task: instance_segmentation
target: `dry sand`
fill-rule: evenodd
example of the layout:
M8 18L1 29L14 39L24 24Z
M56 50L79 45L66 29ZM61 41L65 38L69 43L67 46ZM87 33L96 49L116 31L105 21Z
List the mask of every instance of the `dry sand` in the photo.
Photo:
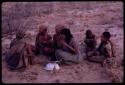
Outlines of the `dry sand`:
M38 27L40 23L47 24L49 27L48 31L52 36L55 32L55 28L54 30L55 25L62 23L69 27L74 37L77 41L79 44L83 41L85 36L85 32L87 29L91 29L96 36L99 41L100 37L99 39L100 34L106 30L108 30L112 35L111 40L115 43L116 57L116 61L118 62L119 66L115 71L115 72L120 79L119 82L123 82L123 66L121 65L123 58L123 7L122 9L123 3L121 2L116 2L109 5L111 6L106 6L101 8L97 8L93 10L83 11L74 10L63 12L53 12L52 14L48 15L30 17L25 19L25 24L28 23L29 27L34 25L29 25L34 22L36 23L33 27L37 29L29 29L26 31L28 36L30 37L29 42L34 45L35 38L38 31ZM14 35L8 35L7 37L3 37L2 40L2 82L5 83L110 83L111 81L109 75L105 72L105 68L101 67L100 64L89 62L85 60L79 64L75 64L68 66L61 66L61 67L60 71L56 74L51 74L51 72L48 72L43 69L43 65L36 65L30 66L23 72L12 72L7 70L6 65L4 60L5 56L6 53L9 47L10 41L16 36Z

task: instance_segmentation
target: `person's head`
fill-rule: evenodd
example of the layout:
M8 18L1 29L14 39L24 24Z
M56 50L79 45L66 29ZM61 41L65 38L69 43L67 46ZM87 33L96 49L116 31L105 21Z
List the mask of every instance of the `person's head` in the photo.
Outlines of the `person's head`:
M87 30L86 33L86 37L88 38L92 38L93 36L93 34L91 30Z
M44 25L40 25L42 26L39 26L39 33L44 35L45 34L47 33L47 29L48 27Z
M103 33L101 37L101 41L103 41L104 42L109 41L109 40L111 36L109 32L103 32Z
M56 34L59 34L62 29L66 27L65 26L60 24L56 25L55 28Z
M26 33L22 30L18 30L17 34L16 32L16 37L17 39L21 39L24 38L25 34Z
M66 37L66 41L69 45L69 43L71 39L72 37L73 39L73 37L69 29L67 28L63 28L65 29L62 29L60 33L64 35Z

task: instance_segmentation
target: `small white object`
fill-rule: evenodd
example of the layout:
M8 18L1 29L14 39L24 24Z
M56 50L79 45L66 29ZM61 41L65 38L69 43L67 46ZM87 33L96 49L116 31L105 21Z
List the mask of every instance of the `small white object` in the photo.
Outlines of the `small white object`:
M51 70L49 71L56 69L54 70L59 70L60 68L58 64L56 63L48 63L44 69L47 70Z
M54 65L56 70L59 70L60 68L58 64L56 62Z

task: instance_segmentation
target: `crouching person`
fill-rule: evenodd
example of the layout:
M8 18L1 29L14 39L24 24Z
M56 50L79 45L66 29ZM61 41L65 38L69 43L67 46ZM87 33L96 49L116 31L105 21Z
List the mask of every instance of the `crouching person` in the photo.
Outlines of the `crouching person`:
M74 39L69 29L65 28L63 29L62 29L60 33L61 33L60 37L61 37L59 41L58 39L59 47L60 48L55 51L55 54L57 58L61 58L62 59L64 63L71 62L78 63L82 60L79 53L78 47L75 41L74 40Z
M27 44L25 38L24 39L25 33L24 31L20 31L16 34L16 38L12 40L11 45L10 43L10 48L6 56L6 60L8 68L11 70L19 70L25 68L29 65L32 65L33 64L33 60L34 56L31 54L33 54L30 48L30 45Z
M44 57L48 60L51 60L54 56L54 52L52 40L52 37L47 33L48 27L44 25L41 25L39 28L39 32L36 37L35 47L36 49L36 54L44 55L47 57Z
M95 36L92 32L91 30L87 30L86 33L86 37L84 41L85 45L84 44L85 48L85 51L87 59L88 59L89 55L88 57L88 53L94 50L95 50L97 42L96 41Z

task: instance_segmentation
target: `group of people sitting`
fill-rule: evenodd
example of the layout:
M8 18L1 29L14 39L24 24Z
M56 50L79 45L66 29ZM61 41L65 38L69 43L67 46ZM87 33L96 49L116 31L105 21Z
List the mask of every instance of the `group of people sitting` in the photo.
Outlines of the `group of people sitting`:
M62 64L64 64L68 62L78 63L83 61L83 57L85 56L82 56L80 51L78 47L79 47L75 40L74 39L73 35L69 29L65 26L58 24L57 26L56 24L55 31L56 32L52 37L47 33L48 27L44 25L41 25L39 28L39 32L36 36L35 46L28 44L27 40L24 38L25 34L25 32L23 31L18 31L17 35L16 33L16 38L12 40L11 45L10 43L10 48L6 56L6 60L8 68L12 70L16 70L24 68L26 68L28 64L32 65L38 61L34 61L37 56L38 58L38 55L42 55L46 56L46 59L51 62L52 61L58 61ZM86 59L93 62L97 62L103 64L104 60L106 60L106 59L114 56L113 47L113 45L110 39L111 36L109 32L103 32L101 36L101 42L98 47L97 44L96 39L91 30L87 30L86 33L86 37L84 41L84 45L82 45L84 48L84 52L86 55Z

